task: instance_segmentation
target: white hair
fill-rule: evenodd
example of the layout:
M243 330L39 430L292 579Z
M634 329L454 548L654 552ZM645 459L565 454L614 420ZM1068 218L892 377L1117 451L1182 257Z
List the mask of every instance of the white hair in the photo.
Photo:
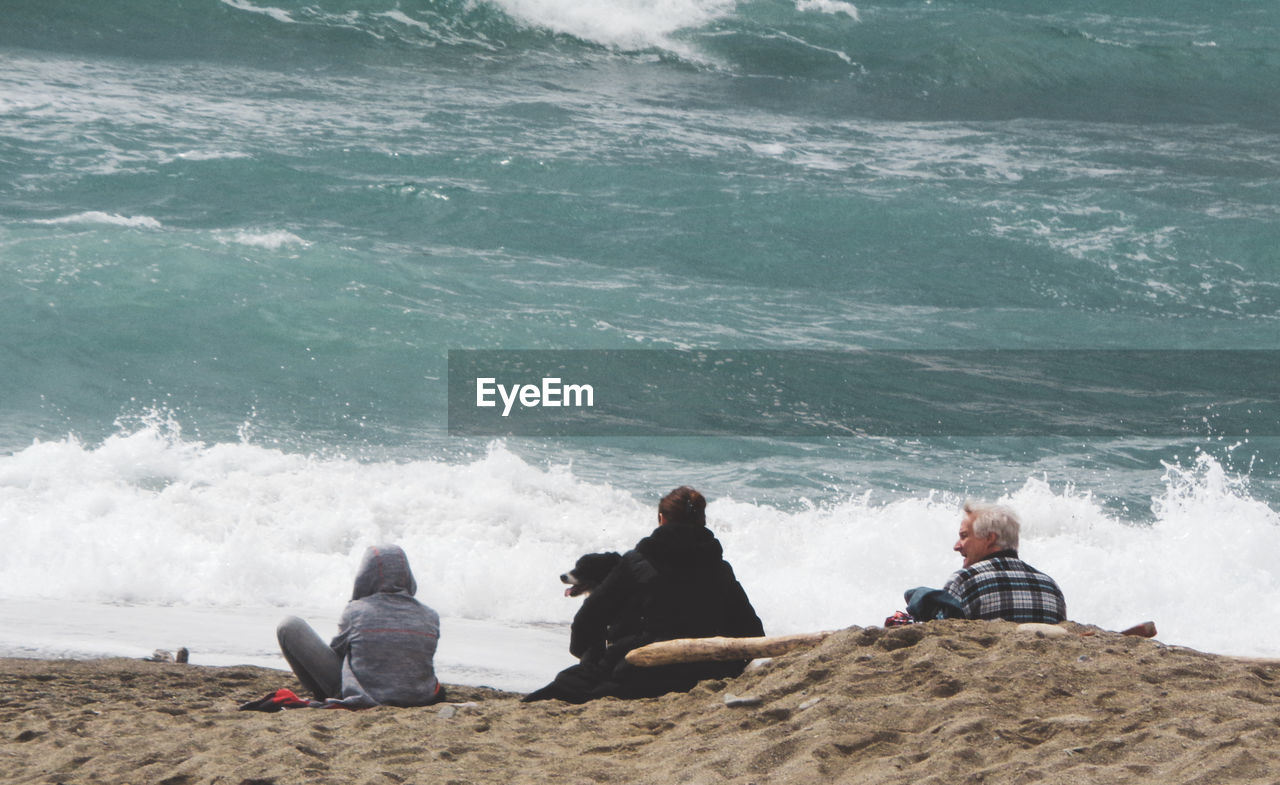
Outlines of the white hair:
M997 535L996 546L1001 550L1017 550L1019 543L1020 521L1015 511L1006 506L972 501L967 501L964 506L964 513L973 516L972 530L975 535L984 538L993 532Z

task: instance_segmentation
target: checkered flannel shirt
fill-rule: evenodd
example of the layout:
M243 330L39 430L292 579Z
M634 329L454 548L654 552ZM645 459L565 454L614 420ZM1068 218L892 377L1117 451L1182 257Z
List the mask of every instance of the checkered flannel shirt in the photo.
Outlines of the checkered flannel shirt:
M1065 599L1059 587L1052 578L1021 561L1015 551L1005 550L954 573L943 588L958 599L969 619L1002 619L1015 622L1057 623L1066 619Z

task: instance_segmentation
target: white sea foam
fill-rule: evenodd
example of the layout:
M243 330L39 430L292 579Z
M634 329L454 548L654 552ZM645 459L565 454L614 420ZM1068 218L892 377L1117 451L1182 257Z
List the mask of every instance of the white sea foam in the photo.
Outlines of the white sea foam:
M432 26L426 23L411 17L399 9L395 9L377 14L379 16L390 19L401 24L423 31L432 31Z
M158 229L162 227L161 221L149 216L126 216L98 211L87 211L82 213L51 219L41 219L33 222L47 225L95 223L147 229Z
M245 0L220 0L226 5L239 10L266 15L280 22L287 23L293 23L296 21L292 17L289 12L279 8L269 6L265 7L257 6Z
M628 49L640 49L654 46L679 50L670 39L670 35L678 30L699 26L733 13L736 7L734 0L619 0L606 4L574 2L570 0L494 0L495 4L513 17L523 22L605 45Z
M796 0L795 6L798 11L814 11L827 14L845 14L856 21L860 19L857 8L853 4L839 0Z
M270 250L279 250L287 246L308 247L310 243L298 236L286 230L256 231L242 231L219 234L219 239L223 242L262 248Z
M578 605L562 596L556 578L581 552L627 548L651 528L656 499L638 499L607 485L582 481L568 467L534 467L498 443L473 462L364 463L342 458L307 457L246 443L204 444L184 439L173 425L153 424L90 447L71 438L35 444L0 461L0 600L42 599L216 608L341 604L361 552L369 544L390 540L404 545L419 576L422 598L446 615L498 624L568 623ZM1280 517L1212 458L1203 456L1171 466L1151 502L1155 524L1138 526L1115 518L1089 492L1032 478L1006 500L1026 517L1022 555L1058 579L1068 598L1072 618L1115 629L1154 618L1165 641L1231 654L1280 654L1280 610L1262 599L1280 590ZM771 633L876 624L901 605L905 588L940 584L959 565L952 551L959 499L940 493L882 503L869 494L796 511L722 497L711 500L708 517Z
M160 158L161 163L170 163L175 160L192 161L212 161L225 160L248 159L253 158L249 153L234 151L215 150L192 150L178 153L174 155Z

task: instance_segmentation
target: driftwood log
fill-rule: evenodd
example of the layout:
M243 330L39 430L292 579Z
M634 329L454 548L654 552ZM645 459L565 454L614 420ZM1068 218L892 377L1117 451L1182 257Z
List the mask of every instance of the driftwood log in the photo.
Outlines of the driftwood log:
M816 645L833 633L833 630L789 635L742 638L719 637L675 639L657 642L636 648L625 655L626 662L636 666L647 667L693 662L745 660L777 656L797 649ZM1145 622L1122 631L1124 635L1151 637L1157 633L1153 622ZM1020 626L1061 629L1060 634L1066 634L1066 630L1053 625L1026 625Z
M627 653L625 658L628 663L642 667L648 667L689 662L747 660L756 658L777 656L796 649L816 645L830 635L832 631L788 635L744 638L717 637L676 639L658 642L639 647Z

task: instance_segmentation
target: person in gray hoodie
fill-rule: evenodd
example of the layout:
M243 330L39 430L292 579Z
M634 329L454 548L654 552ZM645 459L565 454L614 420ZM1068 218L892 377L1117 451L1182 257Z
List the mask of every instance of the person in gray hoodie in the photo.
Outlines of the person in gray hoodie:
M304 620L291 616L280 623L276 634L285 658L303 686L324 704L349 708L365 708L379 705L422 706L443 700L444 692L436 677L433 662L439 635L439 614L414 598L417 586L404 551L399 546L385 545L367 548L355 578L353 594L340 619L338 635L327 645Z

